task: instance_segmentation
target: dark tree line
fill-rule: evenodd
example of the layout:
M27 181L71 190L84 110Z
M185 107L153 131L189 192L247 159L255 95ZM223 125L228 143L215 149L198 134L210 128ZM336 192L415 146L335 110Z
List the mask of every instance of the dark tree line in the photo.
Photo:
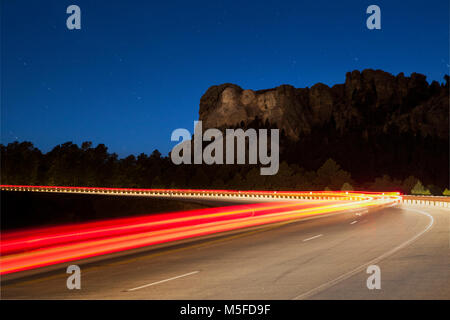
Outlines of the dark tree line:
M1 184L106 187L155 188L197 188L220 189L265 190L347 190L401 191L408 194L420 179L410 176L402 180L383 175L373 181L354 181L350 173L344 170L332 159L325 160L316 170L307 170L294 163L281 162L278 173L272 176L260 176L260 166L250 165L174 165L168 156L163 156L157 149L149 155L142 153L137 156L131 155L125 158L119 159L117 154L109 152L104 143L94 147L91 142L84 142L81 146L68 142L57 146L47 153L43 153L30 142L15 142L7 145L1 145ZM441 195L444 188L431 185L426 185L432 194Z

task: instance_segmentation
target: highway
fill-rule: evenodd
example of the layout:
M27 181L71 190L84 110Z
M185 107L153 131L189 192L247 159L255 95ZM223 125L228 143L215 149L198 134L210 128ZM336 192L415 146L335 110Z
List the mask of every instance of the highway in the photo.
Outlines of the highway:
M295 299L450 299L450 210L446 208L402 204L394 206L349 211L303 220L290 220L220 233L209 237L177 242L167 246L150 248L136 253L81 264L81 290L68 290L66 286L67 275L64 268L71 263L60 264L57 269L43 273L2 281L1 294L3 299ZM381 272L381 290L368 290L366 283L369 276L366 272L367 265L379 265Z

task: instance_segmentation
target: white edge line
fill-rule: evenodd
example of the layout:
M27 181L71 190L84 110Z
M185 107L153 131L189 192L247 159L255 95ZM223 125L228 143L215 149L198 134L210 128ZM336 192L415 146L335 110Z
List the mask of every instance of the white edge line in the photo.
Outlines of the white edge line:
M375 264L400 250L401 249L407 246L416 240L433 226L434 222L434 218L428 213L424 211L413 209L404 209L407 210L414 211L425 215L430 218L430 222L424 230L417 234L413 237L387 252L372 260L360 266L355 269L344 274L336 278L308 291L293 298L292 300L303 300L324 290L335 285L340 282L360 272L370 265Z
M351 222L350 224L352 225L358 222L359 221L354 220L356 221Z
M198 273L200 271L195 271L191 272L181 275L166 279L155 282L141 286L134 288L125 290L128 292L134 291L137 290L151 286L169 281L174 280L179 278L188 276L194 274Z
M315 239L316 238L320 237L324 234L321 234L314 236L303 240L303 242Z

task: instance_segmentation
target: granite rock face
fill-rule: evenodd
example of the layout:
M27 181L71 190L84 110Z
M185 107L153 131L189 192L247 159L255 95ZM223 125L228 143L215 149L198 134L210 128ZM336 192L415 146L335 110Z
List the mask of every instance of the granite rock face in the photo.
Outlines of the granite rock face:
M201 98L199 114L205 128L225 128L248 123L257 118L263 122L267 120L279 128L284 129L287 136L294 141L300 140L302 136L309 135L314 127L333 125L339 133L343 133L356 127L372 131L386 131L393 127L400 131L425 136L448 137L448 89L434 82L429 86L424 75L414 73L408 78L401 73L395 76L383 71L367 69L361 72L355 71L347 73L345 83L329 87L321 83L316 84L310 88L295 88L289 85L282 85L273 89L254 91L249 89L245 90L235 84L225 84L210 87Z
M440 84L435 81L429 84L423 74L413 73L408 77L401 73L396 76L381 70L367 70L347 72L345 83L330 87L321 83L316 84L309 88L295 88L289 85L284 85L271 89L255 91L241 88L237 85L229 83L210 87L200 99L199 119L203 121L203 128L223 128L276 127L283 131L280 149L280 160L298 164L307 168L316 169L329 158L333 158L346 170L351 172L353 178L365 181L386 173L392 177L402 179L410 175L422 178L425 183L432 183L444 186L448 185L449 169L449 90L448 75L445 79L446 83Z

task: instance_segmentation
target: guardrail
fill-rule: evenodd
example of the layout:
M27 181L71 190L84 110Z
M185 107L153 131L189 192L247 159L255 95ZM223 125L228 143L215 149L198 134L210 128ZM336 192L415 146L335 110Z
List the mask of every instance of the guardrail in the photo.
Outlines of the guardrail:
M369 199L373 196L382 197L398 196L398 193L374 193L326 191L292 192L294 191L245 191L223 190L206 190L184 189L148 189L126 188L104 188L82 187L44 186L0 185L0 190L7 191L40 192L62 193L83 194L97 194L123 196L139 196L160 197L164 198L171 197L175 198L216 199L220 198L225 199L277 199L284 200L288 199L309 200L345 200L350 201L365 200Z
M414 205L425 206L432 206L437 207L450 208L450 197L430 196L403 195L402 198L402 204Z
M224 190L172 189L151 189L129 188L74 187L54 186L36 186L14 185L0 185L0 190L7 191L40 192L82 194L93 194L121 196L141 196L167 198L217 199L247 199L262 200L266 199L295 200L344 200L349 201L366 200L373 196L379 198L386 197L399 196L399 193L394 192L378 193L374 192L310 191L306 192L282 191L246 191ZM450 208L450 197L432 196L402 195L396 202L403 204L441 207Z

